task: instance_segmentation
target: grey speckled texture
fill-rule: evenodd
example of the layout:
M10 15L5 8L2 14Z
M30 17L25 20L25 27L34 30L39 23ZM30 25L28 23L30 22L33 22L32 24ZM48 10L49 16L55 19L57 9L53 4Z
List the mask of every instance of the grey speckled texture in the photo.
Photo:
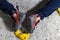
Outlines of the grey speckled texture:
M60 40L60 15L59 17L56 11L51 15L52 16L47 17L43 20L37 25L35 30L33 34L31 34L31 38L30 36L29 40ZM16 38L12 31L9 31L12 29L8 29L12 26L12 22L11 18L10 18L6 15L2 13L4 12L0 11L0 40L18 40L20 39ZM40 0L7 0L14 5L14 8L16 6L16 2L18 2L19 8L20 11L24 13L25 13L29 10L33 8L34 6L40 2L42 1Z

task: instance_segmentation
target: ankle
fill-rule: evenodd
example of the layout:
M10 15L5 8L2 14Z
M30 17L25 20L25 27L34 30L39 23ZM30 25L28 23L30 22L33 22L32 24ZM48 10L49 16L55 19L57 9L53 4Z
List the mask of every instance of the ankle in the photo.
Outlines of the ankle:
M16 17L16 13L12 13L14 14L11 16L15 18Z

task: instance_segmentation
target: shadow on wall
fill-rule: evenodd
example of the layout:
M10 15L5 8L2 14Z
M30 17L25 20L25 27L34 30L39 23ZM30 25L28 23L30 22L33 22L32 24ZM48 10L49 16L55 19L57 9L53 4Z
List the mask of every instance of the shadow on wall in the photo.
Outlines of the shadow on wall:
M14 23L12 19L7 15L0 10L0 18L2 18L4 23L5 23L6 27L7 30L12 32L13 31L12 28L14 26L13 23ZM3 23L2 24L3 26ZM1 26L1 25L0 24L0 26ZM4 27L5 27L5 26L4 25Z

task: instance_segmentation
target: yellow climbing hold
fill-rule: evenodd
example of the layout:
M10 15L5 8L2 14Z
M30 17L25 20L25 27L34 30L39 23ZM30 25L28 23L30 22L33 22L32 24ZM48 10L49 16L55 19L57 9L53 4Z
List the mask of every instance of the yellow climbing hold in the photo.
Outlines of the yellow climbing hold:
M60 8L58 8L57 11L60 17Z
M30 36L30 33L19 33L22 31L18 30L15 32L14 33L16 37L17 37L21 40L28 40Z
M18 35L19 39L24 40L28 40L30 36L30 33L22 33Z
M17 36L19 33L20 35L20 32L22 31L18 30L17 31L13 33Z

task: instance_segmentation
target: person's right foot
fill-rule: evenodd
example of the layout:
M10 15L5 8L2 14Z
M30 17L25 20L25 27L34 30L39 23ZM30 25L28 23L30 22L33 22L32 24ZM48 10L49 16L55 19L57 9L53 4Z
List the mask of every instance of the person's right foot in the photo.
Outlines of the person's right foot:
M12 16L14 20L16 25L18 25L20 22L20 15L18 11L18 9L15 14L14 12Z
M12 16L11 16L14 22L13 28L12 26L13 31L16 31L18 29L18 25L20 25L20 15L18 11L18 9L15 13L14 12Z

